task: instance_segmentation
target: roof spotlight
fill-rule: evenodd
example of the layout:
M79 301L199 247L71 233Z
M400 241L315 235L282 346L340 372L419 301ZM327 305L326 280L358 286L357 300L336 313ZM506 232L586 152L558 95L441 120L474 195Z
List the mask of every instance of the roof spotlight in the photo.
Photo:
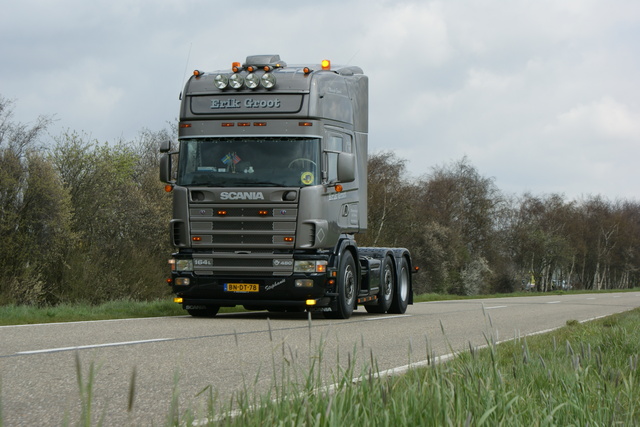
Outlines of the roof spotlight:
M243 86L244 82L244 78L239 74L234 74L230 76L229 81L229 85L234 89L239 89Z
M214 77L214 83L215 87L221 90L226 88L227 87L229 83L229 79L226 75L220 74L219 74Z
M250 73L245 77L246 86L251 89L255 89L259 85L260 81L260 77L254 73Z
M273 74L269 73L266 73L261 76L260 81L260 82L264 88L269 89L273 88L275 86L276 82L276 78Z

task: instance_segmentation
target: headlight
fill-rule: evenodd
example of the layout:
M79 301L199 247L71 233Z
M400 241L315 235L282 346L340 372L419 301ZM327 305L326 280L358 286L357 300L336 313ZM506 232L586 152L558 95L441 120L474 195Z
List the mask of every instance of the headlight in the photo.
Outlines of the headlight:
M219 74L214 77L214 83L215 87L221 90L226 88L227 87L229 83L229 78L225 75Z
M193 260L191 259L176 259L175 262L175 270L178 271L193 271Z
M256 75L257 74L251 73L246 76L245 80L246 82L246 86L251 89L255 89L259 85L260 79L261 78Z
M321 273L326 272L327 261L321 260L298 260L294 262L294 272L299 273Z
M244 82L244 78L239 74L233 74L229 79L229 84L231 87L235 89L239 89L243 86Z
M266 73L261 76L260 81L263 87L267 89L274 87L276 83L276 79L274 75L270 73Z

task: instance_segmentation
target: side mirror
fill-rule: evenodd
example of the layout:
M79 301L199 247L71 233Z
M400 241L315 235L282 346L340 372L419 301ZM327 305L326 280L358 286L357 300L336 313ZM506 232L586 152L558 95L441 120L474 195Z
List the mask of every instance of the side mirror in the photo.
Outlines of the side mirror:
M166 153L170 151L171 149L171 141L167 140L161 141L159 151L162 153Z
M337 178L338 182L345 182L343 183L352 182L355 180L355 156L350 153L340 153L338 157L337 172Z
M160 181L166 183L172 183L171 177L172 163L171 159L171 155L165 152L160 159Z

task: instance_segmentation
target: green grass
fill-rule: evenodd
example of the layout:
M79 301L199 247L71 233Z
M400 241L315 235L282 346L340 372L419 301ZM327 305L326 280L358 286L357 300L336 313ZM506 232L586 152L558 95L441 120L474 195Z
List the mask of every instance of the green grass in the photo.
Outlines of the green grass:
M8 305L0 306L0 326L7 325L29 324L63 322L131 318L155 317L185 315L186 311L168 297L167 299L147 302L127 300L117 300L98 305L92 305L79 303L75 304L64 304L42 307L27 305ZM548 293L522 292L515 293L471 296L464 296L444 294L423 294L414 296L414 302L419 302L506 297L526 296L559 295L567 293L592 293L596 291L556 291ZM222 307L219 313L246 311L241 307ZM607 292L639 291L637 289L619 290L597 291L602 293Z
M166 300L159 300L147 302L124 300L113 301L98 305L78 304L63 304L55 306L45 307L22 305L12 305L0 306L0 325L7 325L30 324L95 320L154 317L186 315L187 313L180 304L175 303L168 297ZM221 308L220 313L242 310L231 308Z
M277 384L281 391L274 395L254 396L248 391L239 394L221 410L213 411L214 403L205 418L187 413L180 422L189 426L196 418L202 425L221 426L301 425L316 426L342 426L347 419L350 426L388 426L403 425L438 426L529 426L583 426L640 425L640 372L638 368L640 333L640 309L590 323L569 322L566 327L549 334L520 339L497 345L488 336L486 348L470 350L447 362L412 370L399 377L376 377L370 373L376 371L374 358L360 373L360 381L353 385L354 364L336 376L337 390L328 390L320 384L317 365L313 364L305 382L297 382L295 374Z

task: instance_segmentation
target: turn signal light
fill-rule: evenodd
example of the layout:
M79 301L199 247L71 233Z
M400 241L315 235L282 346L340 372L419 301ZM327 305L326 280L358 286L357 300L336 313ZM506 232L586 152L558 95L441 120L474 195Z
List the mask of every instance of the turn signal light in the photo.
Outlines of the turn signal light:
M330 70L331 65L330 60L324 59L326 60L322 60L321 64L322 68L322 70Z
M166 193L167 191L168 193L172 191L173 189L173 185L169 184L166 184L164 188Z

